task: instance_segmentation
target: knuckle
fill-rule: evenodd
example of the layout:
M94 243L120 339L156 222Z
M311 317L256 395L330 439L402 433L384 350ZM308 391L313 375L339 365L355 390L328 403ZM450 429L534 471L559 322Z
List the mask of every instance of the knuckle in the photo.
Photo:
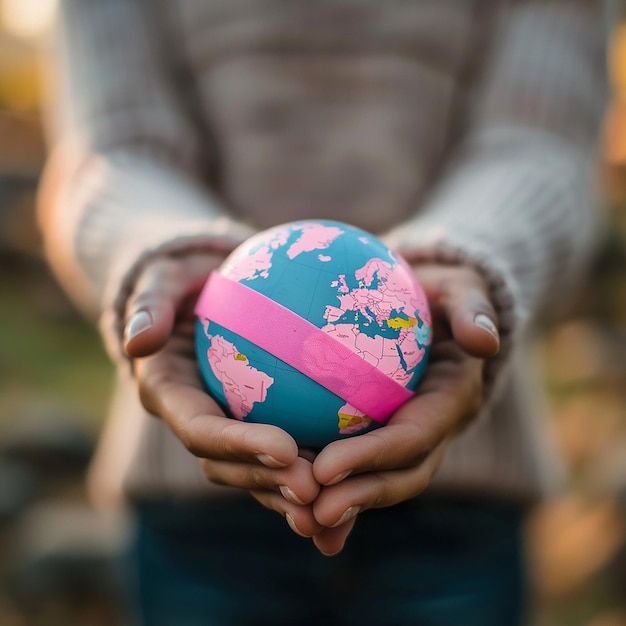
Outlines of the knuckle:
M423 458L424 454L431 450L437 445L438 441L437 433L433 429L426 426L428 420L424 419L418 421L414 421L407 425L408 429L406 440L412 442L413 461L418 462Z
M178 429L177 436L187 450L193 455L198 457L202 457L206 456L206 445L202 445L206 438L204 430L203 415L192 415L183 426Z
M218 456L222 458L230 458L236 455L236 447L235 442L239 439L237 431L239 430L239 423L234 422L231 424L227 425L215 433L213 443L214 448Z
M224 487L227 483L215 469L214 464L209 461L205 460L201 460L200 462L203 473L206 479L210 482Z
M155 299L155 294L152 292L141 291L134 294L129 298L126 309L127 311L127 317L137 312L137 311L150 309L154 305Z
M413 487L413 495L417 496L423 492L429 485L435 470L435 468L428 468L424 469L421 465L414 480Z
M184 429L181 431L179 431L178 437L187 451L191 453L193 456L200 457L203 455L203 449L198 445L193 437Z
M431 478L430 474L426 475L422 472L418 476L415 480L412 487L412 492L411 497L416 497L423 493L429 485Z
M390 489L387 481L378 474L375 478L375 492L376 494L371 504L371 508L382 508L393 505L395 503L389 499Z
M178 438L188 452L195 456L201 456L199 447L196 442L196 439L190 431L189 427L184 427L186 428L181 428L177 434Z
M374 455L372 459L372 466L375 468L381 468L387 466L392 458L392 449L389 441L380 434L375 431L368 434L372 436L372 440L375 442L374 451Z
M172 299L171 287L166 283L159 283L159 284L147 287L137 291L129 297L126 306L126 319L130 318L134 314L142 310L153 312L161 308L162 305Z
M251 487L267 487L267 476L265 471L261 467L256 465L252 465L248 472L248 477Z

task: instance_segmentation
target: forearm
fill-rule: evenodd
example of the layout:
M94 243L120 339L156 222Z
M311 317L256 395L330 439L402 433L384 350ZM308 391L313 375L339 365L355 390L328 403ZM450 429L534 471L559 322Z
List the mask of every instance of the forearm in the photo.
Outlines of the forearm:
M138 273L152 255L207 250L224 254L250 234L249 229L233 221L207 185L211 146L201 139L202 132L190 118L176 88L166 58L161 53L164 43L150 11L150 3L139 0L61 0L50 71L51 89L47 103L50 152L40 193L39 212L47 254L62 283L81 309L94 318L113 308L120 309Z
M494 376L505 359L516 333L522 333L531 319L560 300L579 278L596 241L600 222L596 192L592 179L597 137L603 114L605 98L605 31L600 4L590 1L532 0L515 3L499 19L493 40L486 43L486 60L472 89L465 132L444 173L418 214L389 234L388 240L414 262L464 263L476 267L487 280L499 318L502 346L500 355L487 366L486 376Z
M600 222L593 178L593 154L575 150L557 137L524 129L504 128L488 130L468 144L447 177L445 183L436 190L419 216L390 233L389 240L411 260L465 261L476 266L494 282L499 276L507 285L516 303L516 318L527 319L575 282L594 247Z
M70 292L85 309L97 313L112 299L111 295L147 256L158 252L164 254L191 248L205 248L219 252L227 252L250 234L249 229L229 219L217 200L207 189L185 172L156 158L127 149L120 149L103 154L84 155L81 159L60 150L53 154L48 164L40 195L40 211L46 248L53 265Z

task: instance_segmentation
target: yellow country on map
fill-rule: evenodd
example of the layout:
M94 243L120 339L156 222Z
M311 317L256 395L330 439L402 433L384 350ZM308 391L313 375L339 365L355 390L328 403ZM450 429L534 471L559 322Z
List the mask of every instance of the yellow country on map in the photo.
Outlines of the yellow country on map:
M240 361L247 361L247 357L243 354L241 353L237 353L234 355L234 359Z
M395 317L387 320L387 324L390 328L394 329L409 328L413 327L417 325L417 321L415 317L410 317L407 319L400 317Z
M338 426L340 430L344 429L350 426L353 426L360 423L364 421L370 422L372 421L369 417L365 416L354 415L341 412L338 412L339 422Z

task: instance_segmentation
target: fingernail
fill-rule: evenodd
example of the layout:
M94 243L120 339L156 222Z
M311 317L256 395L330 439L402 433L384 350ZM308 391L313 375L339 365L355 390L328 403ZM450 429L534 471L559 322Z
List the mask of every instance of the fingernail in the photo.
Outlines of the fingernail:
M286 464L279 461L270 455L266 454L258 454L256 458L264 465L270 468L282 468Z
M326 557L332 557L337 555L343 549L343 545L337 549L331 552L329 552L322 550L316 543L316 546L321 554ZM314 540L315 543L315 537L313 540Z
M153 324L152 316L146 310L141 310L131 316L125 328L124 337L125 341L128 341L136 337L140 334L152 328Z
M341 473L337 475L331 480L325 483L327 487L328 486L334 485L340 482L350 475L352 472L352 470L348 470L346 471Z
M295 523L295 521L292 515L286 512L285 517L285 518L290 528L297 534L302 537L308 537L307 535L301 532L298 528Z
M491 318L485 314L480 313L475 316L474 321L475 324L480 327L487 331L496 338L499 338L498 330L495 324Z
M336 523L332 525L333 528L340 526L344 524L356 516L360 512L361 508L358 506L353 506L348 508Z
M303 505L305 504L289 487L285 486L280 486L279 488L281 493L285 499L295 504L299 505Z

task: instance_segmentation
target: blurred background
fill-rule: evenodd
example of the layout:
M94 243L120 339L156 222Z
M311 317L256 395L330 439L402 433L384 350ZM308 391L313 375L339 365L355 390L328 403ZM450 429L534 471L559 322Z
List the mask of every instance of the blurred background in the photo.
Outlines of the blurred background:
M46 38L55 6L54 0L1 0L0 5L0 626L85 626L125 624L119 600L122 571L119 562L128 528L125 521L91 509L85 496L83 478L107 405L113 372L95 331L77 314L49 274L42 256L34 209L35 194L44 156L40 107L42 90L40 64L45 55Z
M40 113L42 94L40 64L46 53L46 36L54 10L55 0L0 0L0 626L125 626L119 593L124 584L122 556L130 525L126 519L93 509L86 499L83 479L106 409L113 373L96 332L77 314L51 276L43 260L34 211L35 192L45 154ZM613 95L608 106L599 167L611 222L574 316L543 329L536 345L537 362L547 394L547 416L572 475L565 494L540 508L528 524L527 533L536 615L532 626L626 626L626 26L616 27L609 58Z

